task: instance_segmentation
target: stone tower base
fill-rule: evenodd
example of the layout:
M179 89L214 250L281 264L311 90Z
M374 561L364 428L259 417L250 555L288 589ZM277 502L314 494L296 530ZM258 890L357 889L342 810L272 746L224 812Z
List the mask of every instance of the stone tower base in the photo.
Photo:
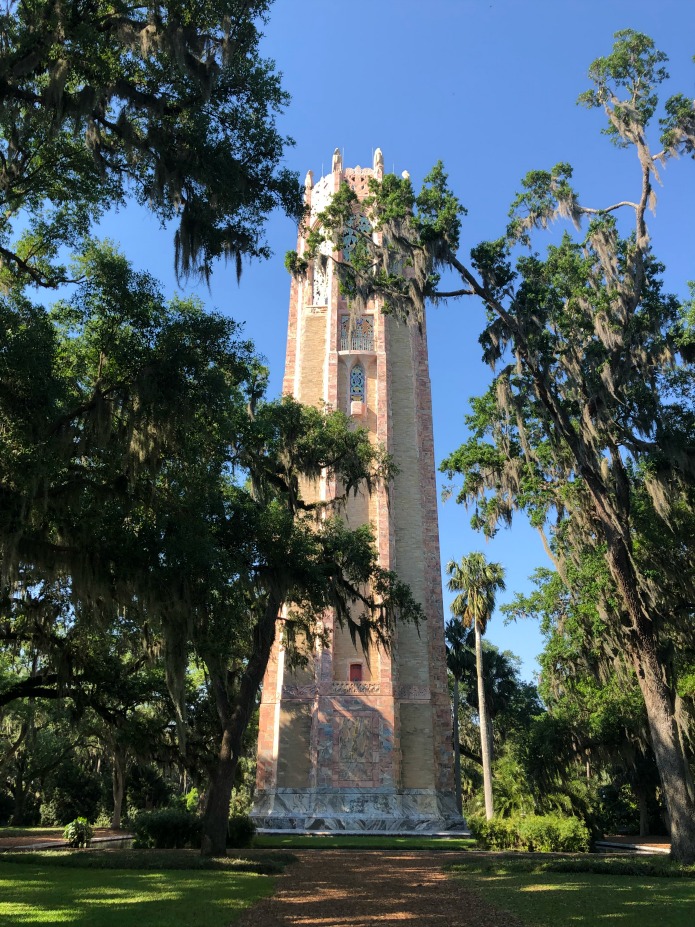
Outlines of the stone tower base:
M457 811L453 794L437 793L427 789L351 788L327 788L301 789L277 788L271 791L256 793L252 818L260 832L332 832L374 834L440 834L447 832L463 835L470 833Z

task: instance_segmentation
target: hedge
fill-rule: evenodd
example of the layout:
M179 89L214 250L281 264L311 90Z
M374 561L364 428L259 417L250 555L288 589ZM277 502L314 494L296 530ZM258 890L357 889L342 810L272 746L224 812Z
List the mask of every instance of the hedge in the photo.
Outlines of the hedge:
M494 818L489 821L483 818L471 817L468 822L473 836L485 849L504 850L508 849L535 852L587 852L589 848L589 832L584 823L575 816L551 815L522 815L506 818Z

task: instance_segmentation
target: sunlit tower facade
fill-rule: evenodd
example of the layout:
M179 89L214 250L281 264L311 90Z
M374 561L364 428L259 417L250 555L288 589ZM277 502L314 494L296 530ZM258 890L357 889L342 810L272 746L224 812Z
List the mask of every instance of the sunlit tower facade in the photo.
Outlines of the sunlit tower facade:
M409 584L427 619L419 626L399 622L390 652L375 646L367 657L329 612L323 619L332 644L316 648L306 667L295 671L286 666L281 634L276 641L263 685L259 727L257 786L253 814L258 827L265 830L430 833L464 825L455 808L452 771L451 711L447 687L430 387L425 326L409 325L382 314L375 301L356 317L341 293L331 263L318 258L305 277L292 279L290 301L284 391L304 403L341 409L392 455L399 471L390 487L350 497L343 515L352 528L367 522L373 526L380 562ZM383 177L383 157L377 148L371 168L343 168L341 154L335 150L331 172L315 183L309 171L305 193L312 227L342 183L348 183L360 201L369 195L369 181ZM341 257L348 258L355 239L347 232ZM324 499L334 490L326 480L316 490ZM355 224L370 233L368 220L356 213ZM300 230L297 253L305 252L305 233Z

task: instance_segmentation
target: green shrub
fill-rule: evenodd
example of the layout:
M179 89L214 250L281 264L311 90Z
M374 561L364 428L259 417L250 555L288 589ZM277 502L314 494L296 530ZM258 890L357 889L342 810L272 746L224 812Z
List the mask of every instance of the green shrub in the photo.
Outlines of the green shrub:
M518 831L521 848L531 851L544 852L587 852L589 845L589 836L588 831L584 823L575 817L555 814L543 816L530 816L518 819Z
M66 826L63 833L63 837L71 848L81 848L88 847L91 842L93 834L93 830L87 819L83 817L78 817Z
M585 824L576 817L551 814L518 816L507 818L494 818L489 821L483 818L473 817L468 822L472 833L476 840L487 849L502 850L510 849L534 852L586 852L589 847L589 834Z
M473 836L484 848L498 850L515 848L517 842L516 829L511 818L493 818L488 821L485 817L472 816L467 820Z
M67 823L60 819L58 804L55 800L41 802L43 803L40 806L40 821L41 825L46 827L57 826Z
M238 814L230 817L228 824L227 839L227 847L234 848L245 848L250 846L256 832L256 828L254 823L248 815Z
M187 811L193 813L197 813L200 802L200 795L197 788L192 787L185 797L185 806Z
M201 820L199 816L178 808L168 808L150 812L140 812L132 824L135 837L134 847L142 849L146 848L163 849L178 849L188 847L199 848L201 840Z
M133 805L127 805L121 822L132 828L137 818L142 812L139 808Z
M101 808L98 813L96 818L94 822L94 826L102 828L111 828L112 817L111 813L103 808Z

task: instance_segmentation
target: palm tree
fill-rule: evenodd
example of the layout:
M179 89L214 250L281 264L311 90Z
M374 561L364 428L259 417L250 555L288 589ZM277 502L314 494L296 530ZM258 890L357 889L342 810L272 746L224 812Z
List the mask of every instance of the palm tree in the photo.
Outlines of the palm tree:
M466 644L467 631L460 617L454 617L448 624L445 631L447 667L453 677L453 731L455 794L458 811L462 814L461 772L459 720L460 684L469 667L468 659L470 655L470 651Z
M483 673L482 638L494 607L497 592L505 589L503 566L497 563L488 563L481 552L473 552L459 562L451 561L447 564L446 571L449 576L448 589L458 594L451 605L451 612L460 619L465 627L474 629L478 693L479 718L486 816L489 820L493 815L493 805L491 771L491 738L488 726Z

